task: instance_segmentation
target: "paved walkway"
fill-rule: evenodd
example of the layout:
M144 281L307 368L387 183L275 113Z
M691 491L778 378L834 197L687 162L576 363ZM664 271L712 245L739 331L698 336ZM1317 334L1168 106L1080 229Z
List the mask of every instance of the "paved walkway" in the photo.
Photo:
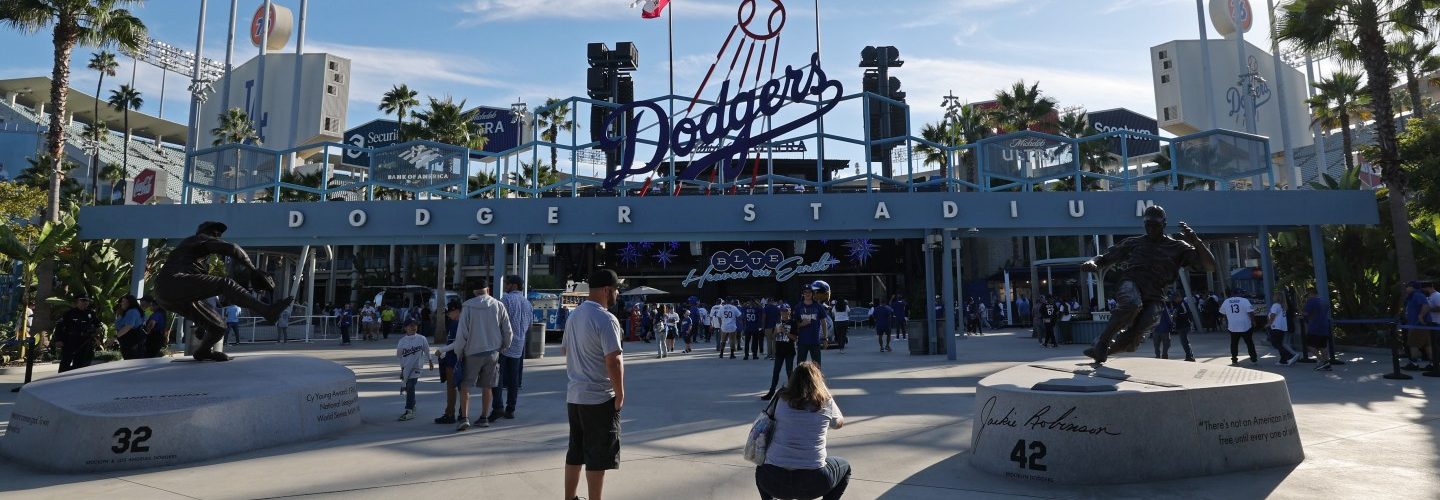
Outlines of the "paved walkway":
M846 498L869 499L1003 498L1024 497L1055 498L1440 498L1440 379L1420 377L1404 382L1379 378L1389 367L1389 358L1370 353L1345 355L1348 364L1328 373L1311 371L1312 364L1281 368L1272 354L1256 368L1286 375L1307 457L1300 466L1174 481L1101 487L1066 487L1025 483L976 471L967 465L974 387L981 378L1019 363L1057 356L1078 357L1080 345L1042 350L1034 340L1006 332L960 340L960 361L951 363L942 356L911 356L901 352L879 353L872 334L853 333L850 351L843 355L832 350L823 354L828 378L849 425L830 434L830 454L848 458L855 470ZM0 497L47 498L250 498L300 496L359 498L560 498L566 437L563 360L552 345L541 360L528 360L518 418L459 434L429 421L443 409L443 391L434 374L421 379L418 420L397 422L402 406L391 340L340 347L334 343L241 346L232 353L295 352L333 359L358 373L364 426L326 440L267 449L203 463L130 473L50 476L0 462ZM738 454L744 434L762 404L757 398L768 385L770 361L717 360L712 347L658 361L651 343L626 343L627 402L623 416L622 468L606 477L608 499L754 499L753 468ZM1228 339L1221 334L1194 335L1201 362L1228 364ZM0 375L0 422L8 422L19 371ZM53 365L39 368L38 377L52 376Z

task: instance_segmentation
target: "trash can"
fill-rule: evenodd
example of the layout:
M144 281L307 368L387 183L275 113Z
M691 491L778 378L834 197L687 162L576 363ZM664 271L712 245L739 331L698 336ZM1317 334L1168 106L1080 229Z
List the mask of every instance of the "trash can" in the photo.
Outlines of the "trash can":
M546 328L546 323L531 323L527 333L526 342L525 359L539 359L543 357Z
M930 353L928 342L930 335L925 329L928 323L921 321L909 321L907 324L909 350L911 355L926 355Z

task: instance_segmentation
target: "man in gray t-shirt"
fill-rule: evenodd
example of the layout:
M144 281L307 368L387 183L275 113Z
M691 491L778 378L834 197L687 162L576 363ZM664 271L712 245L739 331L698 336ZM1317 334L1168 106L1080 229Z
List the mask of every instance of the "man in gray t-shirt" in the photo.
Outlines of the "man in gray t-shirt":
M620 424L619 415L624 403L623 349L621 343L622 330L616 317L608 311L618 298L619 278L613 270L601 269L592 274L587 281L589 288L589 298L571 312L566 322L562 339L562 354L566 357L567 387L567 414L570 432L565 468L565 498L575 498L582 465L586 472L587 486L590 498L601 498L605 471L619 468Z

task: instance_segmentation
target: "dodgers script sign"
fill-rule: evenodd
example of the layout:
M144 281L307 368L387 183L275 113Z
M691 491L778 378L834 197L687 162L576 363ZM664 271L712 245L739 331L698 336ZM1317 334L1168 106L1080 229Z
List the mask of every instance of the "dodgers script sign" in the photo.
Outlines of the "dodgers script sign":
M653 172L663 163L668 153L683 157L702 151L709 153L691 162L677 177L691 181L712 167L720 168L719 179L726 180L736 178L750 150L815 121L836 107L843 94L843 85L837 80L829 79L821 67L818 52L812 54L810 64L801 68L786 66L780 75L776 75L780 33L785 23L785 8L779 0L743 0L740 5L737 20L696 94L698 98L737 34L743 33L730 66L732 72L742 50L749 44L748 54L754 56L758 45L759 64L751 68L751 57L747 56L738 80L723 80L715 103L692 117L695 106L693 102L677 122L656 102L634 102L615 109L605 118L604 129L608 130L623 117L638 111L618 138L607 134L601 141L601 149L608 149L624 145L620 165L603 183L611 189L628 177ZM800 102L808 98L821 103L814 110L788 123L776 124L761 133L754 129L757 124L778 114L787 104ZM646 128L654 131L655 151L643 166L634 166L636 147L640 138L640 122L648 111L657 116L658 126ZM765 70L767 54L770 79L762 84L758 77ZM773 4L768 14L761 13L757 4ZM747 78L753 71L753 84L746 89ZM720 144L727 137L731 138L728 144Z

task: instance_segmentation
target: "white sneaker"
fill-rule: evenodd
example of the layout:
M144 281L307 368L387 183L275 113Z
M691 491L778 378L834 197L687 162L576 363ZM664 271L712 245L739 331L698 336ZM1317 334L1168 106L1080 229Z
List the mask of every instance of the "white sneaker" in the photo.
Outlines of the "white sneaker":
M490 427L490 422L488 418L482 417L476 423L477 426L481 428L486 428Z
M456 429L456 432L460 432L468 430L472 426L468 419L461 419ZM483 422L483 418L481 421Z
M1287 366L1292 366L1301 358L1301 354L1296 353L1284 364Z
M407 409L398 419L400 421L407 421L415 418L415 411Z

